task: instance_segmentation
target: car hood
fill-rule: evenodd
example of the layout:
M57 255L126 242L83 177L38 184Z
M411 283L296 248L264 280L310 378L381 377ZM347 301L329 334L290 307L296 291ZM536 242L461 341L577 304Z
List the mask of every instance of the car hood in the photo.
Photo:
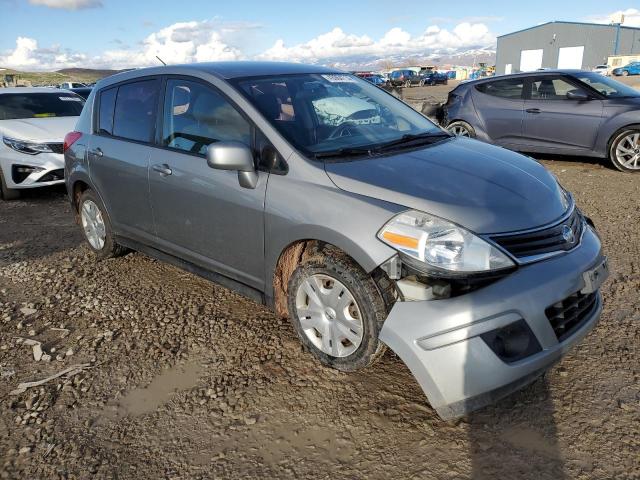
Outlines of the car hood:
M7 120L0 120L0 133L1 135L21 140L27 140L37 142L63 142L65 136L68 132L73 131L78 118L76 115L71 117L60 117L34 118Z
M391 202L422 211L447 219L478 233L499 233L532 228L549 223L563 215L565 211L562 192L553 175L535 160L499 147L464 138L454 138L421 149L380 157L325 164L325 170L336 186L346 191Z

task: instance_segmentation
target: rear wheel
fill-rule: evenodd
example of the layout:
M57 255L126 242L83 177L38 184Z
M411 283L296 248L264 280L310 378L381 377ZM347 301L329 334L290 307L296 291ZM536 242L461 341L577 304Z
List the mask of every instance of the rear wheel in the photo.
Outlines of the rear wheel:
M404 85L406 88L410 88L411 86L411 82L412 81L409 80L405 81Z
M288 308L291 320L302 343L322 364L343 371L353 371L369 366L382 356L386 347L377 337L388 312L386 304L375 281L346 255L337 249L330 247L308 259L305 263L299 265L291 276L288 287Z
M6 201L15 200L20 197L21 190L8 188L1 167L0 169L0 198Z
M78 204L78 210L80 223L86 241L91 249L100 260L121 255L126 252L125 248L116 243L108 216L102 203L96 194L91 190L85 190L80 196Z
M456 136L466 137L471 138L475 138L476 134L474 129L471 125L466 122L459 120L450 123L447 127L448 131Z
M615 167L624 172L636 173L640 172L640 125L631 125L618 132L614 137L610 145L609 153L609 157Z
M623 70L622 72L622 76L628 76L629 74L630 73L626 70Z
M419 83L420 88L421 87L424 87L425 84L425 80L423 79L421 79Z

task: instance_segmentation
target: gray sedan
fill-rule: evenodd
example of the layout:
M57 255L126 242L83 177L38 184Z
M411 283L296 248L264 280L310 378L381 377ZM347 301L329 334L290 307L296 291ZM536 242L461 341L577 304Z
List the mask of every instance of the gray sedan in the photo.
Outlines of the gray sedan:
M448 100L440 113L440 122L456 135L476 138L518 151L609 158L615 167L624 172L640 172L640 92L615 80L593 72L562 70L514 74L462 83L449 94Z

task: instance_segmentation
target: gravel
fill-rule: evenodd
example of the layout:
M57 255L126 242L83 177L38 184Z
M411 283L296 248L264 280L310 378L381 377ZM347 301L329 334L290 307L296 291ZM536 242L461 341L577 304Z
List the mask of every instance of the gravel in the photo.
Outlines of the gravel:
M372 369L349 375L323 368L303 351L291 326L267 309L207 281L137 253L97 263L81 240L62 189L37 191L0 207L0 478L326 478L501 478L548 479L640 478L640 405L638 356L640 341L640 229L636 207L640 177L622 174L595 161L562 158L542 160L576 196L579 205L596 223L611 261L612 275L604 288L605 310L597 328L544 378L511 397L455 423L443 422L435 415L406 367L390 352ZM76 364L89 364L86 368L10 397L19 383L44 379ZM27 338L38 343L43 355L36 361L32 348L21 344Z

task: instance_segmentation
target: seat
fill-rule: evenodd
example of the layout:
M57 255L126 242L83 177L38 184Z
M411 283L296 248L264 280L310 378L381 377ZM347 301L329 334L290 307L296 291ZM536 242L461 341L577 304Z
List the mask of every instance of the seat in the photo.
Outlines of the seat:
M538 98L545 99L551 99L557 97L554 85L552 80L545 79L541 81L537 91L538 95Z

